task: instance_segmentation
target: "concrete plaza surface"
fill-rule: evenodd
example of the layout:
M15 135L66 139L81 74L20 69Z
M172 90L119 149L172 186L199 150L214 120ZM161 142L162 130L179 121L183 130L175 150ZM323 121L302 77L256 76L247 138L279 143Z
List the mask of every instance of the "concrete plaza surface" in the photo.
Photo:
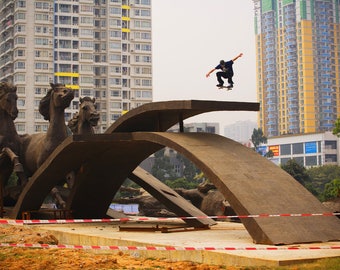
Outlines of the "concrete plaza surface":
M340 249L330 249L329 246L340 246L340 242L334 242L275 246L254 244L243 224L231 222L220 222L206 230L193 230L190 228L183 229L184 223L180 221L144 221L121 223L86 223L34 225L29 225L39 230L50 231L58 240L60 244L78 245L89 246L95 245L100 246L114 246L127 247L156 246L193 247L193 250L129 250L123 251L136 257L155 258L164 258L173 261L191 261L195 262L215 265L238 266L266 266L271 267L305 263L324 258L340 257ZM221 248L229 247L232 248L240 248L240 250L197 250L206 247ZM289 250L285 249L279 250L262 250L271 247L296 247L300 249ZM160 228L166 228L169 232L165 233L160 231ZM246 250L241 248L254 248L254 250ZM104 250L103 252L118 252L116 251ZM321 249L312 249L319 246Z

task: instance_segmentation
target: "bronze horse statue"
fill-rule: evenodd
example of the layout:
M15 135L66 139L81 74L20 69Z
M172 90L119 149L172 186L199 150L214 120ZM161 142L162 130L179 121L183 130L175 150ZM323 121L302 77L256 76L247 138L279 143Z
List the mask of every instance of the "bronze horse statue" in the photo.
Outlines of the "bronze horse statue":
M79 112L75 114L74 115L72 119L68 122L68 126L71 130L73 134L94 134L94 126L97 126L99 119L99 114L96 109L95 102L95 98L86 97L78 99L80 100L79 108Z
M49 120L49 125L47 133L39 133L28 136L24 141L23 146L24 150L23 151L25 163L24 164L29 176L31 176L56 148L68 136L64 113L65 109L70 106L70 104L74 97L74 92L71 88L66 88L64 84L55 84L51 83L51 88L46 95L41 101L39 105L39 111L43 116L45 120Z
M17 88L11 84L5 82L1 82L0 85L0 149L0 193L1 199L0 212L1 210L0 217L3 213L4 193L4 189L7 184L8 180L14 169L18 177L18 182L23 185L26 183L26 178L24 173L23 168L19 160L19 157L21 149L21 138L18 134L15 127L14 121L18 115L17 102L17 93L16 95Z
M68 126L73 134L95 134L94 128L98 123L100 116L96 109L95 102L95 98L86 97L82 98L79 98L79 112L75 113L72 119L68 122ZM66 176L67 189L60 186L56 187L53 191L53 196L56 200L58 205L66 206L64 199L67 199L69 193L72 189L74 185L76 176L76 170L68 173Z

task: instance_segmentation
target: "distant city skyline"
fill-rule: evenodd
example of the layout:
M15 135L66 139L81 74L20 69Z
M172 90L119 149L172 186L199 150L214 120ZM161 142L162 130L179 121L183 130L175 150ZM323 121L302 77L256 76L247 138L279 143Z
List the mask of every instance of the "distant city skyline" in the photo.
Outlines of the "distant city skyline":
M320 0L316 1L312 0L296 1L292 0L254 0L255 7L257 67L257 83L258 97L261 104L261 110L259 114L259 125L267 138L287 134L300 134L329 131L333 129L336 120L340 115L340 20L339 16L340 8L340 1Z
M257 129L257 123L254 121L249 120L246 120L242 121L238 121L232 124L224 126L224 136L241 143L246 143L250 141L254 129Z

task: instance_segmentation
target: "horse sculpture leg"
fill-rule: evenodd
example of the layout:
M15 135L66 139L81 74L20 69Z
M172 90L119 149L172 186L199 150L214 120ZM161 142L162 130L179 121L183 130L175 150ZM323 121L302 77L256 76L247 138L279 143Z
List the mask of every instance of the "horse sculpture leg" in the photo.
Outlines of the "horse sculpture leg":
M53 187L55 188L52 188L51 193L52 197L56 200L57 204L61 209L65 209L66 207L66 203L63 199L57 187Z
M22 164L20 163L19 158L10 148L6 147L4 147L1 154L4 154L8 156L13 164L13 170L16 174L18 177L19 182L21 186L25 186L27 182L27 178L24 172L24 170Z

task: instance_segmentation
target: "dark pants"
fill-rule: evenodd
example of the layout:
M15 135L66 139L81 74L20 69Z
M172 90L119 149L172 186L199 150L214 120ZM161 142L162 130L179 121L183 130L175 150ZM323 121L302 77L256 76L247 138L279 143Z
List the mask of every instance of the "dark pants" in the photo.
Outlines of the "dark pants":
M228 81L229 85L233 85L235 83L232 80L233 74L231 73L229 73L221 71L216 73L217 79L220 85L223 85L224 84L224 80L223 82L222 77L228 79Z

